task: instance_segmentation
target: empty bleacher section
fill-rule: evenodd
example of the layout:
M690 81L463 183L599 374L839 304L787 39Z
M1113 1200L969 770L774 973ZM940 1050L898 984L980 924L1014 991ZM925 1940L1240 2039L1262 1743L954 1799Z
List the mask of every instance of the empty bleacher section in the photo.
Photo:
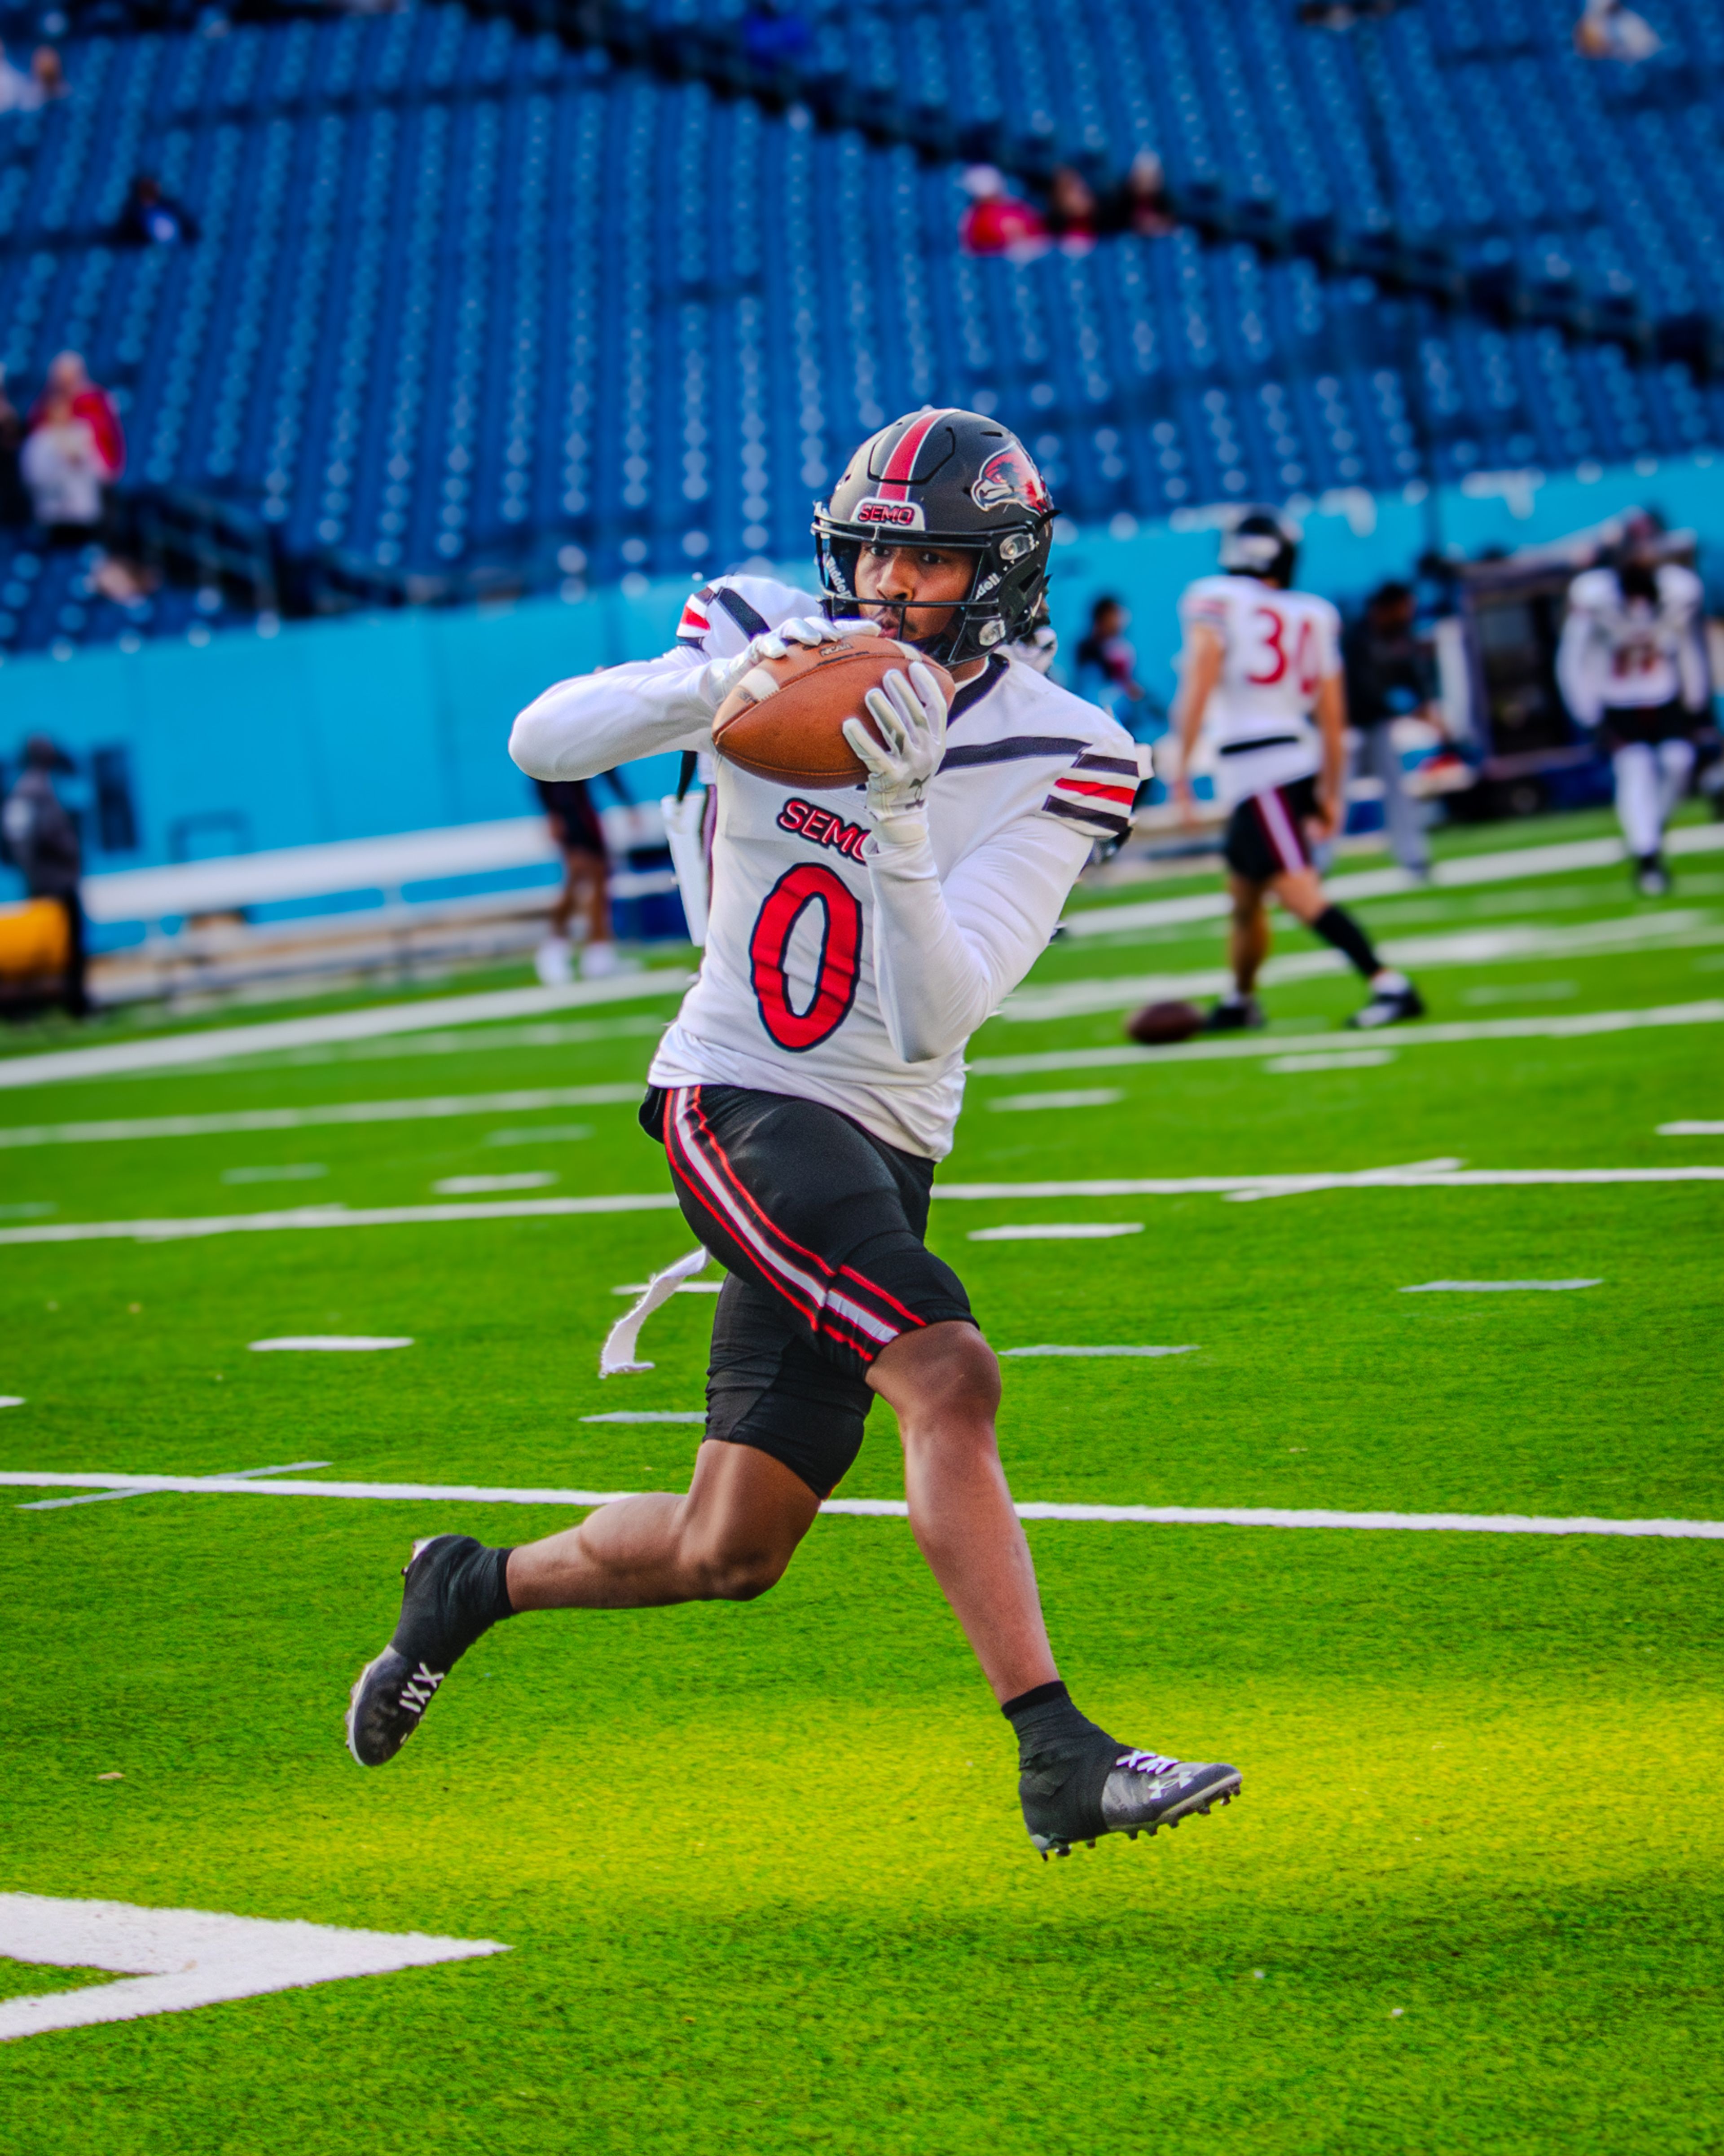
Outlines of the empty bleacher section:
M40 114L0 114L0 349L14 393L33 392L54 352L73 345L122 400L134 486L168 580L127 605L93 589L88 558L0 540L0 653L189 630L238 614L584 585L803 552L809 504L854 439L900 408L944 398L997 411L1030 440L1080 522L1533 464L1557 467L1682 452L1724 438L1724 384L1711 378L1724 305L1719 0L1661 0L1665 53L1639 68L1601 67L1572 50L1573 0L1443 0L1339 35L1300 25L1289 0L978 0L935 8L674 0L633 6L525 0L507 10L421 4L389 13L160 23L115 5L77 14L63 51L72 95ZM1017 263L959 254L960 159L985 154L1030 179L1063 157L1111 179L1145 146L1162 157L1183 228ZM129 182L147 169L196 213L202 237L186 247L120 247L111 233Z

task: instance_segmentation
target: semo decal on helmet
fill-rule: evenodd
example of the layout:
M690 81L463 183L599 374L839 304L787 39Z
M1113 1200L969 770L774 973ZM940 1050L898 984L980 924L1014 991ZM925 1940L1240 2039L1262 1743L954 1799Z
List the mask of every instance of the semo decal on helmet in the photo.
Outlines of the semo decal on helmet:
M987 459L969 491L977 508L988 511L1016 501L1039 516L1051 510L1051 498L1042 476L1021 445L1013 442Z
M921 505L906 500L893 500L877 495L865 498L857 506L853 516L857 523L880 527L919 531L926 528Z

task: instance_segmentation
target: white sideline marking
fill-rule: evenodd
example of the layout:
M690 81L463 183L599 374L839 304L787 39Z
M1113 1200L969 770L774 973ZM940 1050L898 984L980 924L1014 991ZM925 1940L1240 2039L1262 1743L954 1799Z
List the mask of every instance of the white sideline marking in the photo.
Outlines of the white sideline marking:
M1326 879L1326 891L1337 901L1421 895L1431 889L1461 888L1618 865L1628 858L1620 839L1610 838L1458 857L1435 862L1429 885L1396 868L1358 871ZM1075 937L1225 917L1229 903L1222 893L1086 908L1068 917L1064 926ZM1685 827L1665 834L1665 851L1671 855L1701 854L1724 847L1724 826Z
M1029 1502L1014 1507L1022 1519L1129 1524L1224 1525L1614 1536L1724 1540L1724 1522L1686 1520L1297 1511L1268 1508L1199 1508ZM639 1492L372 1482L269 1482L227 1478L94 1475L0 1471L0 1486L118 1487L145 1493L200 1493L582 1507L611 1503ZM832 1499L822 1507L825 1512L848 1517L906 1518L909 1508L904 1500ZM704 1414L691 1412L674 1414L631 1414L582 1418L582 1421L705 1421Z
M1095 1346L1042 1344L1000 1350L1003 1358L1164 1358L1197 1352L1195 1345L1172 1346L1099 1345Z
M444 1178L433 1183L432 1188L441 1196L469 1196L551 1187L561 1179L558 1172L546 1170L487 1175L469 1175Z
M1235 1202L1336 1189L1363 1188L1449 1188L1706 1182L1724 1181L1724 1166L1598 1169L1467 1170L1455 1158L1351 1172L1156 1178L1118 1178L1065 1181L935 1184L934 1197L965 1202L1079 1197L1106 1198L1219 1194Z
M413 1337L359 1336L281 1336L248 1342L249 1352L371 1352L396 1349L415 1344Z
M133 1488L120 1487L77 1496L37 1502L19 1506L14 1509L57 1509L121 1500L146 1493ZM213 1479L220 1482L281 1476L330 1466L327 1460L312 1460L305 1462L272 1466L252 1470L234 1471Z
M1398 1059L1394 1050L1378 1048L1328 1052L1310 1055L1281 1055L1267 1058L1263 1065L1265 1071L1280 1075L1378 1067L1393 1063Z
M1398 1291L1403 1293L1447 1292L1477 1293L1522 1291L1557 1291L1584 1289L1603 1284L1602 1278L1581 1278L1561 1280L1518 1280L1489 1281L1437 1281L1403 1287Z
M667 968L603 980L382 1005L298 1019L168 1034L142 1040L12 1057L0 1061L0 1090L193 1065L295 1049L541 1015L572 1007L681 993L694 978L685 972Z
M564 1217L679 1209L674 1192L589 1198L526 1199L367 1209L327 1206L278 1212L146 1220L45 1224L36 1228L0 1229L0 1245L36 1241L74 1242L105 1240L163 1241L233 1233L357 1228L398 1224L434 1224L466 1221Z
M116 1902L0 1894L0 1953L24 1963L118 1971L131 1980L0 2001L0 2041L56 2030L125 2020L341 1979L509 1952L502 1943L411 1933L394 1934L305 1922L264 1920L196 1910L149 1908Z
M1680 1120L1663 1123L1657 1127L1657 1135L1668 1137L1704 1136L1724 1136L1724 1121Z
M1095 1223L1092 1224L1018 1224L998 1226L969 1232L967 1240L987 1242L1060 1240L1108 1240L1143 1232L1143 1223Z
M221 1179L224 1185L236 1186L275 1182L308 1181L320 1179L330 1173L326 1164L304 1163L269 1166L239 1167L223 1170Z
M1655 1028L1724 1022L1724 999L1710 999L1690 1004L1624 1010L1436 1024L1421 1023L1396 1029L1396 1050L1485 1041L1533 1039L1567 1040ZM1300 1036L1256 1034L1151 1049L1127 1045L1084 1050L977 1058L967 1065L972 1077L1004 1077L1131 1066L1143 1068L1171 1061L1205 1061L1275 1055L1335 1048L1337 1036L1332 1032Z
M1387 937L1378 947L1385 962L1415 974L1437 969L1519 963L1535 958L1602 955L1724 941L1724 928L1710 912L1689 908L1653 915L1633 914L1562 928L1523 923L1416 937ZM1118 1010L1160 998L1188 998L1224 992L1233 986L1232 974L1225 968L1138 976L1091 977L1018 989L1007 998L999 1014L1009 1021L1045 1023L1072 1016ZM1349 963L1339 952L1326 949L1270 959L1262 968L1259 978L1268 986L1284 985L1345 973Z
M27 1404L25 1396L12 1396L0 1395L0 1409L18 1406Z
M722 1283L696 1281L684 1281L675 1291L677 1294L718 1295L722 1291ZM618 1296L637 1296L646 1291L651 1283L647 1281L619 1285L613 1289L613 1294Z
M704 1424L706 1419L706 1411L620 1411L583 1416L578 1419L584 1424L632 1424L659 1423Z
M1124 1091L1118 1088L1070 1089L1065 1090L1008 1096L992 1100L985 1105L994 1112L1072 1109L1106 1106L1116 1104L1126 1098Z
M362 1125L534 1111L547 1108L597 1106L639 1101L644 1085L632 1082L559 1088L544 1088L470 1096L435 1096L162 1117L117 1119L51 1125L0 1127L0 1148L287 1131L325 1125ZM529 1142L544 1132L509 1133L509 1142Z

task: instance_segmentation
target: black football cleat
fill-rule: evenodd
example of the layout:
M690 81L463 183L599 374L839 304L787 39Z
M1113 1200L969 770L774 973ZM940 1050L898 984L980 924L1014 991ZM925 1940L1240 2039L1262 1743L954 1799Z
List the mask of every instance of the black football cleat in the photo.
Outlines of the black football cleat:
M1234 994L1217 1003L1203 1017L1200 1030L1209 1034L1261 1029L1267 1024L1266 1016L1255 996Z
M1075 1760L1069 1773L1060 1779L1046 1767L1026 1769L1020 1778L1020 1801L1031 1841L1044 1858L1068 1856L1075 1840L1091 1845L1106 1834L1124 1833L1130 1838L1177 1825L1193 1814L1207 1815L1214 1803L1228 1804L1242 1789L1239 1770L1224 1763L1193 1763L1137 1749Z
M1409 983L1401 989L1373 989L1367 1003L1347 1019L1345 1024L1351 1029L1371 1030L1419 1019L1425 1015L1425 1007L1416 988Z
M418 1541L403 1572L404 1585L400 1620L389 1645L362 1670L352 1687L346 1721L347 1747L358 1764L372 1768L392 1759L418 1726L427 1707L457 1660L495 1620L495 1597L499 1589L498 1564L506 1563L506 1552L489 1550L469 1536L445 1535Z

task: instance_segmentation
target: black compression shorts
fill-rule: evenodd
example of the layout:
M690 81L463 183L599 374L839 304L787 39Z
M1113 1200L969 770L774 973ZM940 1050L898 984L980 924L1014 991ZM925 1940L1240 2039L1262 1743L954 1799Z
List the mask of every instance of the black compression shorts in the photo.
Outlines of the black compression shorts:
M1265 885L1280 875L1311 866L1312 856L1303 825L1318 814L1315 778L1308 777L1249 796L1235 804L1226 827L1223 855L1229 867L1247 881Z
M1702 723L1701 715L1685 710L1679 700L1674 699L1659 706L1607 706L1602 714L1601 731L1609 750L1636 744L1655 746L1670 740L1691 738Z
M742 1088L706 1085L649 1092L640 1116L644 1128L664 1142L678 1196L690 1226L729 1272L717 1301L707 1383L707 1439L751 1445L781 1460L822 1497L830 1493L854 1461L873 1397L865 1375L880 1351L903 1332L945 1321L974 1322L962 1281L925 1244L934 1163L892 1147L829 1106Z

